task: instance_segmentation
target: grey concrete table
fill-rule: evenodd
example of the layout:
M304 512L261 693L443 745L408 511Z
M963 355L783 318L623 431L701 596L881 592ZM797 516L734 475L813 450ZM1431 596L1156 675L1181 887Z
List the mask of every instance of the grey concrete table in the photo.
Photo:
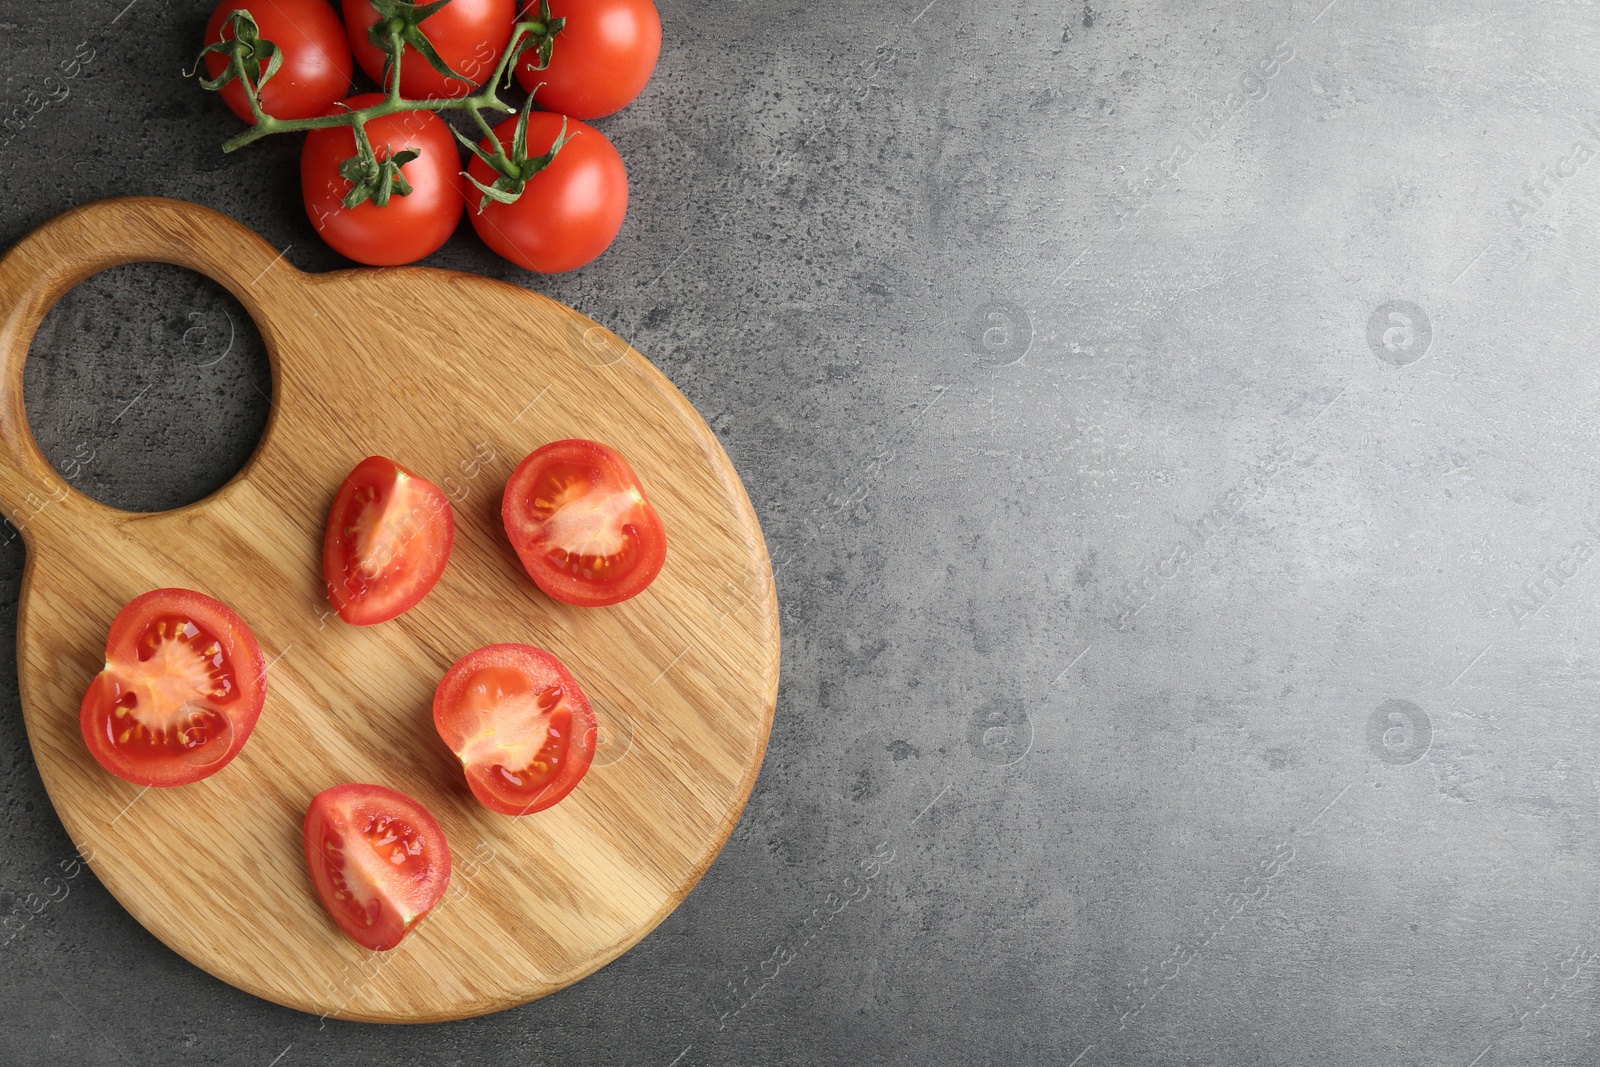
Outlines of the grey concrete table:
M75 866L25 743L12 661L21 542L0 549L0 813L0 1061L9 1064L969 1064L1595 1064L1600 843L1600 472L1596 281L1600 279L1600 10L1590 0L1512 4L1302 0L1083 4L662 2L667 41L655 80L637 104L603 124L631 168L631 215L612 251L574 275L540 279L499 262L467 230L428 262L535 286L627 335L699 405L744 475L775 555L785 637L782 688L767 764L734 838L690 898L634 951L569 991L481 1020L415 1029L318 1022L217 982L163 948ZM0 0L5 109L24 118L3 145L4 244L71 205L134 191L188 198L238 217L311 271L341 267L302 215L292 141L218 153L235 120L182 77L208 10L188 0ZM44 450L86 494L134 510L198 500L242 466L263 426L270 383L258 336L219 288L175 269L128 267L89 280L59 305L36 340L27 375L29 415ZM78 53L75 77L46 79Z

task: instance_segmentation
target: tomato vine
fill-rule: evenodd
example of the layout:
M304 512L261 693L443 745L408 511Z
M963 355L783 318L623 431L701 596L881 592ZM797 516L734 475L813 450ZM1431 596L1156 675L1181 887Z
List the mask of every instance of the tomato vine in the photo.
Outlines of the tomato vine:
M411 111L465 111L487 138L487 151L453 128L456 139L500 175L490 186L467 176L484 195L479 210L492 200L509 204L519 197L527 180L550 163L569 138L559 136L548 152L529 158L524 137L516 137L509 154L482 113L486 111L505 115L518 114L519 109L501 98L501 90L511 87L513 66L530 51L538 56L531 69L542 70L549 66L555 39L565 25L565 19L551 16L548 0L541 0L538 18L515 22L506 48L491 76L471 96L410 100L401 94L401 69L405 50L409 45L439 73L469 83L474 81L448 67L420 27L423 21L453 1L441 0L420 4L401 0L369 0L379 17L369 32L370 41L385 52L383 98L369 105L313 117L290 119L276 118L262 109L261 90L281 68L284 54L276 44L261 37L257 21L246 8L230 13L221 39L205 46L187 76L196 78L204 89L217 92L237 80L254 116L250 128L224 142L223 152L232 152L269 135L345 126L353 130L357 153L341 165L339 173L353 184L343 203L350 209L369 199L381 207L394 195L405 195L412 191L400 169L419 154L415 148L381 158L365 133L367 121ZM202 73L203 62L210 54L226 57L226 67L214 77ZM519 132L525 129L537 87L520 108Z

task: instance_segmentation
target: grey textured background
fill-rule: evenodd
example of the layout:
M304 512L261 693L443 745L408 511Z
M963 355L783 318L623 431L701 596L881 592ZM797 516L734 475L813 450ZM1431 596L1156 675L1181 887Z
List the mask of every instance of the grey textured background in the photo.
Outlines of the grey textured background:
M573 989L482 1020L414 1029L327 1023L254 999L193 968L146 934L85 871L44 897L71 850L30 757L12 679L20 540L0 548L0 940L0 1062L23 1064L939 1064L1596 1064L1600 823L1600 596L1595 277L1600 233L1600 10L1589 0L972 3L662 2L667 39L655 79L637 104L602 124L630 166L631 214L614 249L579 273L538 279L493 258L467 229L428 262L538 287L627 335L698 404L744 476L776 560L785 639L782 689L767 761L741 825L698 889L637 949ZM233 116L178 74L197 44L208 5L180 0L0 0L5 107L32 117L2 148L5 244L71 205L133 191L189 198L238 217L311 271L343 266L303 218L292 139L220 155ZM61 302L34 343L26 394L37 439L84 492L126 508L157 509L204 497L239 469L264 424L268 375L260 342L218 287L175 269L129 267L93 278ZM67 83L44 81L82 41L96 55Z

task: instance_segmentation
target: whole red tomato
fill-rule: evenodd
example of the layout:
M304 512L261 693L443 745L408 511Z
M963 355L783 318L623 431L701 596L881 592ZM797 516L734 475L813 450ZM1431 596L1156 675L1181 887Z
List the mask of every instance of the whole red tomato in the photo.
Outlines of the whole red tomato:
M653 0L549 0L551 18L565 18L565 24L554 39L550 64L543 70L534 69L538 52L525 53L518 61L516 75L521 86L531 91L542 83L535 98L541 108L586 120L613 114L637 97L652 74L661 47L661 22ZM518 21L538 20L540 6L534 2L518 16Z
M528 178L519 198L509 205L495 201L468 213L474 228L488 246L507 259L537 273L555 273L574 269L595 259L616 238L626 214L628 191L626 170L620 155L605 136L583 122L550 113L536 112L528 115L526 146L530 157L547 153L555 142L565 121L568 139L548 165ZM467 173L486 186L501 176L474 154ZM495 138L510 152L517 118L510 118L495 128ZM485 137L479 148L490 152L492 143ZM477 201L479 194L469 186L466 193Z
M453 0L421 22L418 27L450 70L466 76L470 81L447 77L435 70L424 56L408 44L402 54L401 93L413 101L467 96L493 73L508 44L514 22L515 0ZM372 43L368 32L380 17L369 0L341 0L349 43L357 62L368 75L384 87L383 74L385 51Z
M307 213L320 236L337 251L351 259L370 265L395 265L413 262L440 248L458 224L464 205L458 151L446 124L432 111L411 111L373 119L366 124L367 135L380 160L407 149L417 149L422 153L399 169L411 186L411 193L392 196L383 207L370 200L347 209L342 202L354 184L340 173L340 166L358 151L353 129L343 126L308 131L301 158L302 190ZM353 110L381 101L380 94L363 94L344 102Z
M276 45L283 55L282 65L260 90L261 109L269 116L282 119L299 119L320 115L350 90L353 62L342 24L326 0L270 0L266 3L225 0L213 11L205 32L206 46L223 40L226 23L234 10L247 9L256 21L260 38ZM253 123L254 116L241 83L236 79L221 89L222 98L241 119ZM221 76L229 61L223 55L211 53L204 57L209 78Z

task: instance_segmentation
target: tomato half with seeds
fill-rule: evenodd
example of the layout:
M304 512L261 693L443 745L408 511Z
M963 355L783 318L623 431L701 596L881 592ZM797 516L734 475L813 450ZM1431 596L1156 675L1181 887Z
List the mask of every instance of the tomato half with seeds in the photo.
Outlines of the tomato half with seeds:
M436 820L419 802L397 791L378 785L348 784L327 789L313 798L303 824L303 844L312 884L330 916L344 932L365 948L381 952L395 947L440 900L448 887L452 862L445 836Z
M264 658L256 638L241 618L221 602L193 590L169 588L150 591L129 602L115 617L108 635L104 668L91 683L80 707L80 727L91 755L110 772L137 785L171 788L199 781L223 769L242 750L261 712L266 690Z
M385 457L375 456L361 461L344 480L332 506L325 533L323 565L328 598L342 619L355 625L372 625L393 619L413 607L432 589L444 571L453 545L454 525L451 505L440 488Z
M588 607L612 605L639 594L656 578L666 558L666 537L659 517L646 498L640 481L622 455L605 445L589 440L562 440L541 447L525 458L512 474L502 500L502 518L510 540L528 574L545 593L567 604Z
M565 666L553 655L528 645L500 644L477 649L454 664L437 687L433 707L435 724L442 740L461 760L471 792L489 809L505 815L524 815L547 809L567 796L586 774L594 754L597 722L585 696Z

